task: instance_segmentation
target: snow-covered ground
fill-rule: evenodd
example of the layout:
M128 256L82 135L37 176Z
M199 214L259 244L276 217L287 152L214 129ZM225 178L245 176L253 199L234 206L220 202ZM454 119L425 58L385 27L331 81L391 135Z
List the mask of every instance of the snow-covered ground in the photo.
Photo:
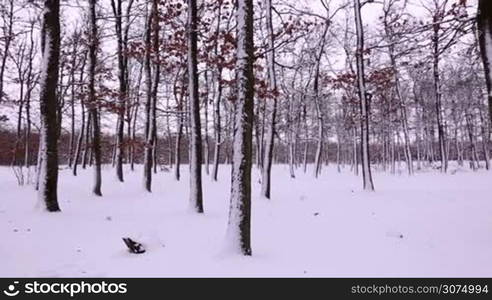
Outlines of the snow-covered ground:
M222 250L227 221L229 186L229 166L222 166L219 182L215 183L204 175L204 197L205 215L195 215L188 210L188 185L187 166L183 166L182 181L175 182L172 173L160 172L154 179L154 191L151 195L143 191L141 169L133 173L127 170L125 184L119 184L108 166L103 173L103 198L91 197L92 170L81 170L79 177L73 177L68 169L62 170L59 182L61 213L45 213L36 208L36 194L32 186L18 187L10 168L0 167L0 276L120 277L213 276L326 276L334 277L359 276L375 277L426 276L449 276L453 277L492 276L492 172L460 170L453 175L443 175L435 171L422 172L413 177L375 172L375 194L361 191L361 180L346 170L339 175L334 168L324 168L322 176L316 180L310 174L298 173L297 179L290 179L286 165L273 168L273 200L259 198L258 172L255 173L252 226L253 256L246 258L224 254ZM130 236L143 243L148 250L144 255L128 254L121 237Z

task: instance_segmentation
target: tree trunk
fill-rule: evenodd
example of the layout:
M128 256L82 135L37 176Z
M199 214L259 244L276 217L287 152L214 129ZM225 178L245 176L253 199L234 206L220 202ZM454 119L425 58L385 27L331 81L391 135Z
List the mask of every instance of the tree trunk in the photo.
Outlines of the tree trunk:
M196 213L203 213L202 175L202 140L201 133L200 110L198 73L197 48L197 5L196 0L188 0L188 78L189 100L190 132L190 193L190 206Z
M34 23L32 21L30 31L30 43L28 63L27 83L26 104L26 115L25 138L25 147L24 164L28 171L28 177L27 179L30 184L30 176L31 154L30 155L31 148L31 130L32 126L31 117L31 101L32 91L35 85L33 78L33 62L35 54L34 29Z
M294 136L294 127L295 119L291 117L294 113L294 97L290 96L289 99L287 115L286 117L288 126L288 131L287 135L288 139L288 150L289 170L290 176L291 178L295 178L295 159Z
M403 129L404 141L405 158L407 165L408 174L413 176L414 171L412 154L411 150L409 128L407 114L407 109L404 98L401 92L399 73L397 70L397 65L393 47L390 47L390 53L394 74L396 95L397 95L400 113L402 129Z
M221 81L222 70L220 67L217 71L217 94L214 105L214 143L215 141L214 148L214 162L212 172L212 177L213 181L217 181L220 158L222 140L221 131L222 130L221 125L221 119L220 106L222 95L222 85Z
M209 162L210 154L210 147L208 129L209 111L209 83L208 70L204 71L205 82L205 86L206 90L204 100L204 118L205 116L204 123L204 153L203 153L205 169L206 174L209 175L210 171L209 168L210 160Z
M477 24L479 25L477 26L479 33L479 42L481 54L482 59L485 73L486 85L488 93L489 119L492 119L492 2L489 0L479 0L478 5Z
M160 44L159 33L160 35L159 14L159 4L158 0L154 0L153 21L152 51L155 57L154 60L154 70L152 82L152 90L151 123L152 145L152 158L151 170L152 168L155 174L157 171L158 160L157 151L158 140L157 129L157 99L160 76L159 48Z
M129 133L130 145L129 150L129 154L130 170L134 172L135 156L136 134L137 128L136 124L139 110L140 102L140 91L141 83L143 75L144 64L141 64L137 81L137 85L135 89L135 99L132 104L134 108L130 118L128 127L130 132ZM131 126L130 127L130 122L133 122Z
M268 35L267 63L268 65L268 88L273 95L271 101L268 106L270 109L270 116L267 129L266 141L264 155L262 173L262 182L261 195L267 199L271 199L271 174L273 154L274 144L275 127L277 110L277 85L275 65L275 39L272 16L273 9L272 4L272 0L266 0L266 23Z
M85 111L85 107L83 99L80 100L81 114L81 126L78 138L74 157L73 168L73 175L77 177L77 168L80 155L83 142L84 138L84 135L87 135L86 129L85 118L86 120ZM80 71L79 84L82 87L85 65L86 65L86 61L87 53L86 54L85 52Z
M116 172L117 178L120 182L124 182L123 171L124 141L124 127L125 111L127 95L127 75L125 63L125 59L122 26L122 0L117 0L116 4L114 0L111 1L111 3L115 19L115 28L117 40L118 75L119 89L117 112L118 114L116 130L115 159Z
M438 138L440 155L441 165L441 172L446 173L447 171L448 164L446 152L446 141L443 123L442 98L441 83L440 79L439 66L440 61L439 54L439 26L441 26L437 24L433 26L434 30L433 41L433 78L435 98L435 109L437 125L438 133ZM437 19L435 18L434 22L437 23Z
M486 170L490 170L489 146L490 140L489 128L490 128L486 119L487 118L484 118L482 110L482 106L480 106L479 109L479 113L481 126L482 144L482 149L484 156L485 166Z
M45 0L43 13L42 40L41 44L43 60L40 81L40 116L41 120L40 137L40 164L38 168L39 176L38 199L44 203L47 210L51 212L60 211L57 195L58 174L57 123L57 102L56 91L58 80L60 45L60 30L59 7L59 0Z
M370 163L369 140L369 99L366 90L364 68L364 35L361 14L361 6L359 0L354 0L355 20L357 39L356 59L357 65L357 72L358 94L360 102L360 111L361 119L360 123L361 127L361 155L363 182L363 186L364 190L374 191L374 186L372 178Z
M90 147L92 131L91 120L92 119L90 113L87 111L88 114L87 119L84 145L84 149L82 157L82 163L81 165L83 169L86 169L86 167L88 163L88 158L91 147L91 145Z
M252 255L251 244L250 230L251 224L251 178L252 156L252 138L254 95L254 75L253 71L254 55L253 30L253 0L237 0L237 56L236 71L237 93L235 111L233 150L231 192L229 217L227 235L230 248L234 251L247 256Z
M177 117L177 130L175 142L175 163L174 172L175 178L178 182L180 180L180 176L181 154L181 145L183 129L184 121L184 114L183 109L186 105L183 105L184 97L184 92L181 87L178 98L177 92L178 94L176 83L177 85L177 78L176 80L174 90L174 96L177 103L178 112Z
M96 11L95 9L97 0L89 0L90 35L89 38L89 79L88 92L89 112L91 116L92 126L92 152L94 159L94 166L93 164L94 173L93 194L97 196L102 196L101 187L102 183L101 172L101 163L102 165L101 156L100 133L100 122L98 104L95 93L95 77L96 73L98 40L96 18Z
M151 192L152 180L153 148L155 135L155 98L153 95L152 77L151 58L152 36L151 31L152 33L153 26L158 27L157 14L157 1L153 0L150 14L148 17L145 38L146 51L145 52L144 66L146 77L146 108L145 139L144 162L144 186L147 192Z
M212 180L217 182L218 176L219 162L220 158L222 138L221 133L221 114L220 109L222 94L222 66L219 64L216 71L215 80L217 87L216 95L214 98L214 112L213 116L214 120L214 154L212 174ZM222 3L220 1L218 5L217 20L217 24L215 32L216 36L218 37L220 33L220 27L222 7ZM214 54L216 58L219 56L218 47L218 38L214 45Z
M0 103L2 102L4 94L4 75L6 68L7 63L7 59L9 56L9 50L11 42L13 38L13 33L14 11L14 0L9 0L8 2L9 6L7 11L4 12L7 14L6 19L6 24L4 24L6 27L6 34L4 38L3 36L4 42L3 53L0 68Z
M68 165L71 169L73 164L74 158L74 154L76 141L75 132L75 97L76 99L75 90L75 74L77 61L78 49L78 40L74 41L72 51L72 67L70 70L70 83L71 87L70 108L71 126L69 146L69 158ZM74 37L76 35L74 32Z

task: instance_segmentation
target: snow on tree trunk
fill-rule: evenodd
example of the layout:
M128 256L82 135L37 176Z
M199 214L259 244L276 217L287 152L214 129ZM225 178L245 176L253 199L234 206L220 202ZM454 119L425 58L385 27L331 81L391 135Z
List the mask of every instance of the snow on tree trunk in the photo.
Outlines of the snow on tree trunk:
M90 145L92 134L92 123L91 119L92 119L90 112L88 110L87 122L86 127L86 132L84 144L84 149L82 157L82 168L86 170L86 166L89 162L89 153L91 149Z
M217 182L218 176L219 164L221 149L222 138L221 131L221 114L220 107L222 95L222 66L218 65L216 70L215 81L217 85L217 89L216 96L214 100L214 112L213 116L214 122L214 153L212 173L212 180ZM222 3L219 3L218 7L217 18L217 24L215 32L216 36L219 36L220 32L221 17L222 9ZM220 41L216 40L214 46L214 54L217 58L219 53L218 50L219 42Z
M251 225L251 178L252 156L252 135L253 119L254 97L254 76L253 72L254 54L253 31L253 0L237 0L237 49L236 78L237 94L235 106L235 113L231 184L230 208L227 235L228 248L237 253L248 256L252 254L251 245L250 229Z
M322 108L319 97L319 79L320 75L321 61L324 51L326 43L326 37L330 25L330 21L325 21L325 24L322 36L318 47L320 51L316 55L316 63L314 77L313 88L315 107L316 116L318 129L317 144L316 153L315 152L314 175L316 179L321 173L321 156L323 152L324 138L324 116Z
M370 164L369 141L369 111L368 96L366 90L364 68L364 35L361 14L361 6L359 0L354 0L355 22L357 41L356 57L357 73L358 94L360 103L361 127L361 157L363 181L363 189L373 191L374 187L371 172Z
M174 172L175 178L178 182L180 179L181 153L181 145L184 122L183 104L184 100L184 93L180 91L178 97L178 88L176 84L178 80L178 75L176 78L176 82L174 86L174 96L177 106L178 111L177 118L177 129L175 141L175 148L174 152L175 158L175 163ZM181 82L184 82L184 75L183 78Z
M151 172L153 168L154 173L157 173L158 158L157 155L157 145L158 141L157 130L157 97L159 85L160 77L160 63L157 58L160 50L159 48L160 42L159 33L160 35L159 12L158 8L159 2L155 0L153 6L153 14L152 45L152 51L156 57L155 59L153 75L152 84L152 90L151 97L152 95L151 118L151 123L152 145L152 157Z
M122 0L117 0L116 4L114 0L113 0L111 2L115 19L115 29L117 40L118 75L119 89L119 100L117 109L118 116L117 120L116 133L115 158L116 172L117 178L120 182L124 182L123 169L123 159L124 151L123 147L125 110L125 104L127 96L127 83L125 65L122 25Z
M145 132L144 166L144 186L146 191L151 192L152 180L153 153L153 149L155 134L155 97L153 97L152 75L151 64L151 59L152 35L151 33L153 26L157 26L157 1L153 0L150 14L148 17L147 26L145 36L145 44L146 48L144 62L144 66L146 78L145 80L146 90L146 103L145 107L146 111Z
M188 0L188 77L190 125L190 206L196 213L203 213L202 174L202 143L200 117L200 109L198 80L197 59L197 7L196 0Z
M264 155L262 173L262 184L261 195L269 200L271 196L271 173L273 156L274 142L275 126L277 110L277 98L276 94L277 88L277 84L275 70L275 37L273 28L272 13L273 9L271 0L266 0L266 24L268 35L268 49L267 53L268 75L269 80L268 85L269 90L272 91L273 96L272 99L267 99L268 103L267 107L270 107L270 118L267 127L266 141Z
M97 60L97 55L98 39L97 34L96 13L95 9L97 0L89 0L89 7L90 30L89 39L89 81L88 88L89 112L91 116L92 126L92 153L94 156L94 163L93 167L94 171L93 194L97 196L102 196L101 187L102 183L101 172L101 166L102 162L101 157L100 132L100 122L97 99L95 93L95 76Z
M30 39L29 56L27 76L27 91L25 103L26 107L26 114L25 137L24 165L27 169L28 175L27 181L29 184L31 180L30 175L31 156L30 153L31 149L30 145L31 141L31 106L32 90L34 86L33 79L33 61L35 49L35 44L33 35L34 29L34 22L32 22L30 29Z
M221 72L222 72L220 68L217 72L218 73L217 78L217 94L214 105L214 138L215 142L214 149L214 160L212 172L212 180L217 181L218 176L219 164L221 149L222 138L221 133L222 128L221 127L221 122L220 105L222 94Z
M492 2L485 0L479 0L478 7L478 11L477 20L479 35L479 42L481 54L482 59L484 67L486 83L488 94L489 118L492 119Z
M81 152L82 146L84 139L84 135L88 135L88 131L86 129L86 123L85 108L84 101L80 99L81 121L81 125L78 138L74 157L73 168L73 175L77 177L77 170L79 159ZM80 69L79 85L80 84L81 85L83 81L84 76L84 72L87 58L87 52L85 52L84 55ZM79 89L81 89L80 86Z
M209 168L210 160L209 162L210 154L210 148L208 131L209 109L209 93L210 95L209 87L209 83L208 70L204 71L205 82L205 86L206 90L204 100L204 113L205 117L204 122L204 152L203 154L206 174L209 175L210 171ZM208 64L207 67L208 69Z
M75 90L75 68L70 69L71 94L71 98L70 102L71 114L70 112L71 120L71 126L69 146L69 160L68 165L71 169L73 162L73 158L75 147ZM72 61L72 65L75 66L77 57L77 42L73 43Z
M57 196L58 172L58 156L57 141L58 137L57 120L57 101L56 90L58 81L60 46L60 31L59 8L59 0L46 0L44 3L42 34L42 67L40 77L40 142L38 174L38 197L39 201L44 203L47 210L51 212L60 211Z

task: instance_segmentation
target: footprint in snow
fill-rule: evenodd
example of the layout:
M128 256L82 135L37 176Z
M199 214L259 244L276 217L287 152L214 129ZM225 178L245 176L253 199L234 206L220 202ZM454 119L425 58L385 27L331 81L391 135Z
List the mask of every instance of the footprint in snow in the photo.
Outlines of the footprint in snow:
M389 237L401 239L405 238L404 237L402 233L393 231L388 231L390 232L386 232L386 236Z

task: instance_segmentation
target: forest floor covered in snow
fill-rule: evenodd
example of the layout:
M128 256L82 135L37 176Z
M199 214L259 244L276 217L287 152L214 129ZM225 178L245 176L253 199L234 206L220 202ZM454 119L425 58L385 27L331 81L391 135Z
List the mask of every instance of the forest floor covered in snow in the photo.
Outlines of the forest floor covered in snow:
M141 169L132 173L126 168L124 184L117 182L112 169L108 166L103 171L103 197L91 196L92 169L82 170L75 178L67 168L60 171L59 188L60 213L48 213L36 208L36 193L32 186L19 187L10 168L0 167L0 277L166 277L225 276L362 277L440 276L459 277L492 276L492 172L451 169L450 174L442 175L436 170L421 172L412 177L374 172L375 192L363 192L361 178L354 176L347 167L340 175L334 167L325 167L320 178L314 179L311 173L298 172L296 180L289 178L288 166L273 166L273 200L259 198L258 171L254 172L254 186L252 210L252 257L231 256L222 251L227 222L230 180L229 166L221 166L218 182L212 182L208 176L204 176L204 215L197 215L188 211L188 166L182 166L183 175L181 181L175 181L172 172L160 172L153 179L153 194L143 192ZM129 253L121 239L127 235L143 243L148 252L138 255Z

